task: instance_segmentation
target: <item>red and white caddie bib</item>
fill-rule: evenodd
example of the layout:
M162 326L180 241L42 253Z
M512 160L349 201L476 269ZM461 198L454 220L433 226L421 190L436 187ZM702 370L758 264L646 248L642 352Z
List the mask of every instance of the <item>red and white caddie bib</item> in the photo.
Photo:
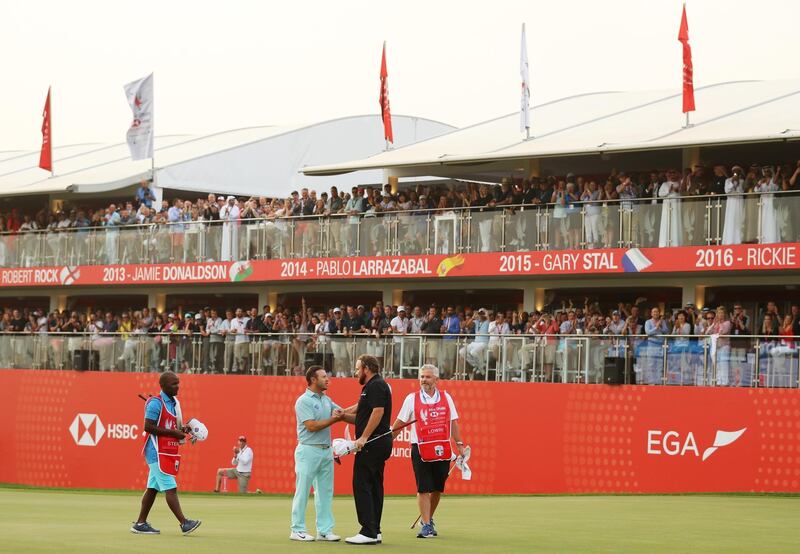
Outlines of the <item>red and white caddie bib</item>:
M173 437L157 436L148 434L145 440L145 447L147 440L151 441L155 448L158 458L159 469L164 473L174 476L178 474L181 456L177 453L180 445L179 440ZM177 415L168 410L164 401L161 398L161 410L157 426L169 429L178 429L178 424Z
M449 405L445 394L437 392L433 401L423 399L424 392L420 391L415 397L414 410L416 422L415 427L418 443L418 448L422 461L427 462L440 461L444 460L449 461L452 457L452 449L450 440L451 426Z

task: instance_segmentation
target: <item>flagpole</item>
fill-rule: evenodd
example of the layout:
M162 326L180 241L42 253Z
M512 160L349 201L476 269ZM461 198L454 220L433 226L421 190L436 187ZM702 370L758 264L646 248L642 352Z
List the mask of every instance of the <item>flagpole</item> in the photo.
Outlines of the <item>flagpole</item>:
M155 138L154 109L155 85L154 72L150 75L152 75L152 84L153 88L151 102L152 102L151 115L151 121L152 143L153 153L151 157L151 185L154 189L156 185L155 158Z
M383 43L382 54L382 64L385 63L386 49L386 42L385 39ZM385 122L384 124L385 146L384 152L387 152L389 149L389 144L388 137L386 137L385 126ZM382 120L383 118L383 105L382 107ZM387 69L387 74L388 72L388 67ZM383 88L383 84L382 82L382 86ZM387 78L388 80L388 75Z
M52 123L53 119L52 114L52 84L49 88L48 94L50 98L49 113L49 126L48 124L49 132L49 142L51 169L51 178L55 177L53 154L52 156L53 149L52 144L53 146L53 133L52 131L53 127Z

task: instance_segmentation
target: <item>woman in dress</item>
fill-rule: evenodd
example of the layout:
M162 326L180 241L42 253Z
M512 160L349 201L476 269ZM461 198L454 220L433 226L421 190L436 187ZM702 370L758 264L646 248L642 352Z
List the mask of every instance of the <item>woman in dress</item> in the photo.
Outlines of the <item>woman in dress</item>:
M659 235L659 247L672 246L681 246L682 225L682 221L680 205L680 184L678 180L678 172L673 169L668 171L667 176L667 180L661 184L658 190L658 196L663 199Z

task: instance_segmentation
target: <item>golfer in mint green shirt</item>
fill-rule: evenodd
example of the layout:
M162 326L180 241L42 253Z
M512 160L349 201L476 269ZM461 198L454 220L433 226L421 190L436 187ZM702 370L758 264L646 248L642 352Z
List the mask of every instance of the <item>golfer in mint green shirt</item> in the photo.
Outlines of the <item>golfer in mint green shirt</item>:
M295 452L296 489L292 505L291 540L304 541L339 541L340 537L333 533L334 521L332 509L334 474L330 427L334 423L343 420L343 410L324 393L328 389L329 378L322 366L311 366L306 373L307 389L295 402L298 442ZM305 517L308 498L312 484L315 492L316 528L317 532L316 539L306 531Z

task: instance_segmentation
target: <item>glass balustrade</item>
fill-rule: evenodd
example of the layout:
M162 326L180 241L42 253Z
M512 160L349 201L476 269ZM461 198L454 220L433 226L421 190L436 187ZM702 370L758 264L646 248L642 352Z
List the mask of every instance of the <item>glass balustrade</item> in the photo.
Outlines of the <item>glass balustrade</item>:
M800 224L793 215L800 213L800 194L776 193L612 201L578 202L568 205L517 206L487 209L456 209L293 218L253 219L236 223L194 222L7 233L0 235L0 267L29 267L71 265L182 263L259 259L438 254L489 252L756 243L795 242L800 238Z
M413 335L399 336L287 334L283 333L203 337L181 333L4 333L0 334L0 368L13 369L139 372L156 372L168 369L178 372L301 376L310 365L320 365L334 377L352 377L356 359L364 353L376 357L388 377L415 378L423 364L437 365L443 379L592 384L611 382L643 385L794 388L800 387L800 360L796 337L742 336L683 336L535 335L471 336Z

